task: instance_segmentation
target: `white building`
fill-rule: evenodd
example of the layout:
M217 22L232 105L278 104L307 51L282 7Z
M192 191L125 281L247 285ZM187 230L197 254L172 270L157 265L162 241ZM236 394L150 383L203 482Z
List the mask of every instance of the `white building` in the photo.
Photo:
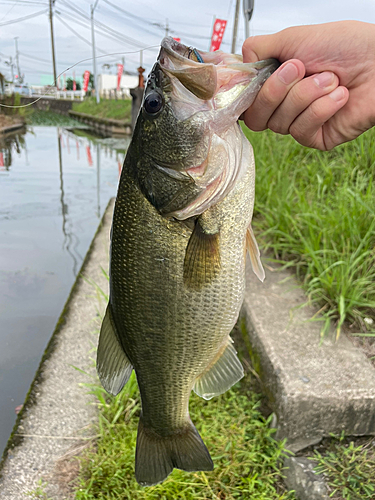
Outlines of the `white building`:
M117 87L117 75L105 74L98 74L98 87L101 95L105 95L105 94L115 90ZM120 91L125 94L130 98L130 89L138 86L138 75L133 75L123 74L121 78L120 87Z

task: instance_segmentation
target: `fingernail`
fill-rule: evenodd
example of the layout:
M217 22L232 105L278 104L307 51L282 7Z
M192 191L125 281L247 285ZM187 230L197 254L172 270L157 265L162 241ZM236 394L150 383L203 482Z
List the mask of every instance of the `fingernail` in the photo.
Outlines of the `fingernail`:
M337 102L345 98L345 91L343 87L339 87L329 94L330 98Z
M319 74L314 77L314 81L319 87L324 89L332 84L334 79L334 74L331 72L324 72L320 74Z
M287 63L278 73L278 77L282 83L288 85L290 84L298 78L298 68L292 63Z

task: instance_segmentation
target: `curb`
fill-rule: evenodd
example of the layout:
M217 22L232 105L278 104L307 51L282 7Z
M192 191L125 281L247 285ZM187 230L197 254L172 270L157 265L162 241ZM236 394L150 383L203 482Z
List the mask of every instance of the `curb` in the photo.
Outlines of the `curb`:
M37 488L40 478L48 477L47 496L59 500L66 499L54 477L56 462L74 447L85 445L93 438L91 424L97 421L97 412L95 399L82 384L96 381L94 365L88 354L96 344L98 335L93 333L99 324L93 320L103 312L106 305L103 300L98 310L98 302L93 285L89 283L85 277L96 283L102 290L107 291L108 282L101 270L108 267L109 236L114 200L112 199L108 205L55 329L27 395L23 408L19 414L0 466L0 499L13 500L30 499L29 493ZM75 367L85 372L77 371Z

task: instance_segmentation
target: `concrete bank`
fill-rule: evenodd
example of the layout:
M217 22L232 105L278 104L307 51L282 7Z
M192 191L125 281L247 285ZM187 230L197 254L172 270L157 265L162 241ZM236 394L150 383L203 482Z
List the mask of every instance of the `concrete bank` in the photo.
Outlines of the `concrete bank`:
M335 331L331 331L329 336L320 342L321 322L313 309L307 305L307 298L290 272L266 267L266 279L263 284L259 282L250 270L247 277L247 290L243 310L246 320L253 363L263 383L263 388L277 417L277 437L282 439L286 438L289 449L295 452L318 442L333 433L339 436L343 430L347 436L375 435L375 369L362 350L354 346L348 337L343 333L336 342Z
M94 432L92 425L97 419L97 412L93 396L87 394L88 389L81 384L93 382L93 378L78 371L75 367L95 377L93 360L99 325L99 314L103 313L106 304L99 297L94 286L86 281L83 277L89 278L107 293L109 285L100 268L108 269L109 236L113 207L113 200L107 208L101 224L91 246L41 363L22 410L19 415L1 465L0 474L0 499L13 500L30 499L28 493L36 489L39 479L43 478L49 482L45 490L48 498L59 500L67 498L60 475L68 475L69 471L62 471L63 465L61 458L87 444Z
M0 136L4 136L8 134L11 134L23 128L25 128L25 123L21 122L17 122L19 123L15 123L8 126L2 127L0 129Z
M114 137L130 136L132 132L132 128L131 123L124 120L120 120L107 118L103 118L91 115L70 110L68 113L71 117L87 125L91 128L95 130L96 132Z

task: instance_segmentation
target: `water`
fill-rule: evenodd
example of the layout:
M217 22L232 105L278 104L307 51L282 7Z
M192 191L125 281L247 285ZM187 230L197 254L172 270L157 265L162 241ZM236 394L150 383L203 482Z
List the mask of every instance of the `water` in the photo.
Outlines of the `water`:
M116 195L119 172L127 145L125 140L98 140L87 135L81 130L75 131L54 127L32 127L26 134L0 140L0 457L16 419L15 408L23 402L67 297L110 198Z

